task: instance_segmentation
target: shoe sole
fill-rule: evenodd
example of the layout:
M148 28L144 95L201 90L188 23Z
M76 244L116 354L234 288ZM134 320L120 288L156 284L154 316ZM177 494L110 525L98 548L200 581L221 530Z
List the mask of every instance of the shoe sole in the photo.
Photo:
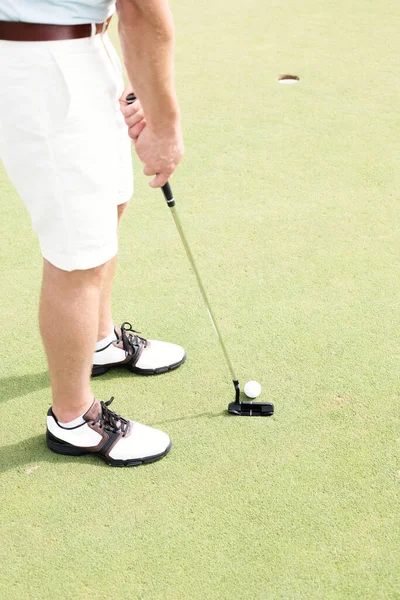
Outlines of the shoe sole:
M176 369L183 364L186 360L186 353L182 360L178 362L171 365L165 367L161 367L153 370L147 369L140 369L136 367L127 365L93 365L92 370L91 376L93 377L100 376L106 373L112 369L119 368L124 368L128 370L133 373L142 375L147 376L157 375L165 373Z
M114 467L133 467L152 463L162 459L170 452L172 445L172 441L164 452L157 455L135 459L121 460L123 459L112 459L99 452L89 452L84 449L74 446L57 438L48 431L46 433L46 441L50 450L58 454L79 457L77 456L90 455L96 456L101 459L108 465Z

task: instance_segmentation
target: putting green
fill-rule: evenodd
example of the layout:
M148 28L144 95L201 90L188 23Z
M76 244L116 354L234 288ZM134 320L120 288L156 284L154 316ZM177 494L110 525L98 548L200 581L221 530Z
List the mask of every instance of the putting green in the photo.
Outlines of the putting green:
M233 394L231 382L171 218L159 192L151 191L137 167L135 199L123 222L115 298L115 320L129 320L147 335L179 342L187 348L188 362L174 373L150 379L115 373L93 381L94 392L102 400L114 395L118 412L166 430L175 444L170 455L159 463L135 469L112 469L91 458L71 459L49 453L44 442L45 414L50 401L49 380L36 321L42 259L23 206L2 170L0 175L1 239L1 402L3 413L0 453L1 498L0 527L1 546L0 597L5 600L70 599L198 600L208 599L285 600L400 599L399 445L400 285L398 132L399 80L398 2L304 0L269 3L259 0L174 3L177 32L177 79L184 123L187 156L172 182L180 215L241 382L254 378L263 384L263 399L275 402L276 416L266 419L228 417L224 411ZM278 85L277 76L286 73L300 76L299 85Z

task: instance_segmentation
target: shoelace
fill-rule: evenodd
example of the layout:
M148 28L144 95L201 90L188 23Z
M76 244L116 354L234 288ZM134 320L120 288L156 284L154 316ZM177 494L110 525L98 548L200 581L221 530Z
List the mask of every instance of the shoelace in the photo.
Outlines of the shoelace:
M121 336L124 346L124 350L130 354L137 351L137 348L143 345L145 348L147 345L147 340L136 334L142 333L141 332L134 330L129 322L124 322L121 326ZM127 333L131 331L133 333Z
M101 428L109 429L116 433L121 432L124 438L128 428L129 424L128 420L117 414L109 409L108 407L113 401L115 397L111 397L109 401L105 402L101 401L101 411L93 422L94 426L97 422Z

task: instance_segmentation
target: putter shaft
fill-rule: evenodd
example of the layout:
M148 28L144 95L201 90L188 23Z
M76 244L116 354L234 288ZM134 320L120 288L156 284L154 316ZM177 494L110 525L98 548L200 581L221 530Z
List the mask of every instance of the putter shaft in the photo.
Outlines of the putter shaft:
M166 201L171 210L173 217L187 255L191 266L194 273L210 319L221 346L222 351L233 380L236 389L239 384L231 361L222 338L222 336L212 310L204 287L198 270L195 263L194 259L183 230L177 210L170 185L167 183L162 188Z
M224 343L218 326L209 303L208 298L189 246L183 231L170 185L168 182L161 188L167 204L170 208L177 228L192 268L195 274L197 282L215 332L217 336L227 365L231 374L235 390L236 400L236 404L240 404L240 386ZM130 93L126 98L127 104L131 104L136 100L136 96L134 93Z

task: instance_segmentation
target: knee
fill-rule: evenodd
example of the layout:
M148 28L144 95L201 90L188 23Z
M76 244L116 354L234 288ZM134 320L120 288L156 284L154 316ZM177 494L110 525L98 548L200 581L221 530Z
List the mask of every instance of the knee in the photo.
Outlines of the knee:
M53 265L45 259L44 262L43 279L44 283L54 283L61 287L77 287L77 288L89 286L96 287L101 287L107 275L109 261L101 265L89 269L65 271L58 268Z
M80 286L84 287L89 286L93 288L97 288L101 289L107 277L109 271L108 267L111 260L101 265L91 268L84 270L77 270L70 272L70 281L73 281L78 287Z

